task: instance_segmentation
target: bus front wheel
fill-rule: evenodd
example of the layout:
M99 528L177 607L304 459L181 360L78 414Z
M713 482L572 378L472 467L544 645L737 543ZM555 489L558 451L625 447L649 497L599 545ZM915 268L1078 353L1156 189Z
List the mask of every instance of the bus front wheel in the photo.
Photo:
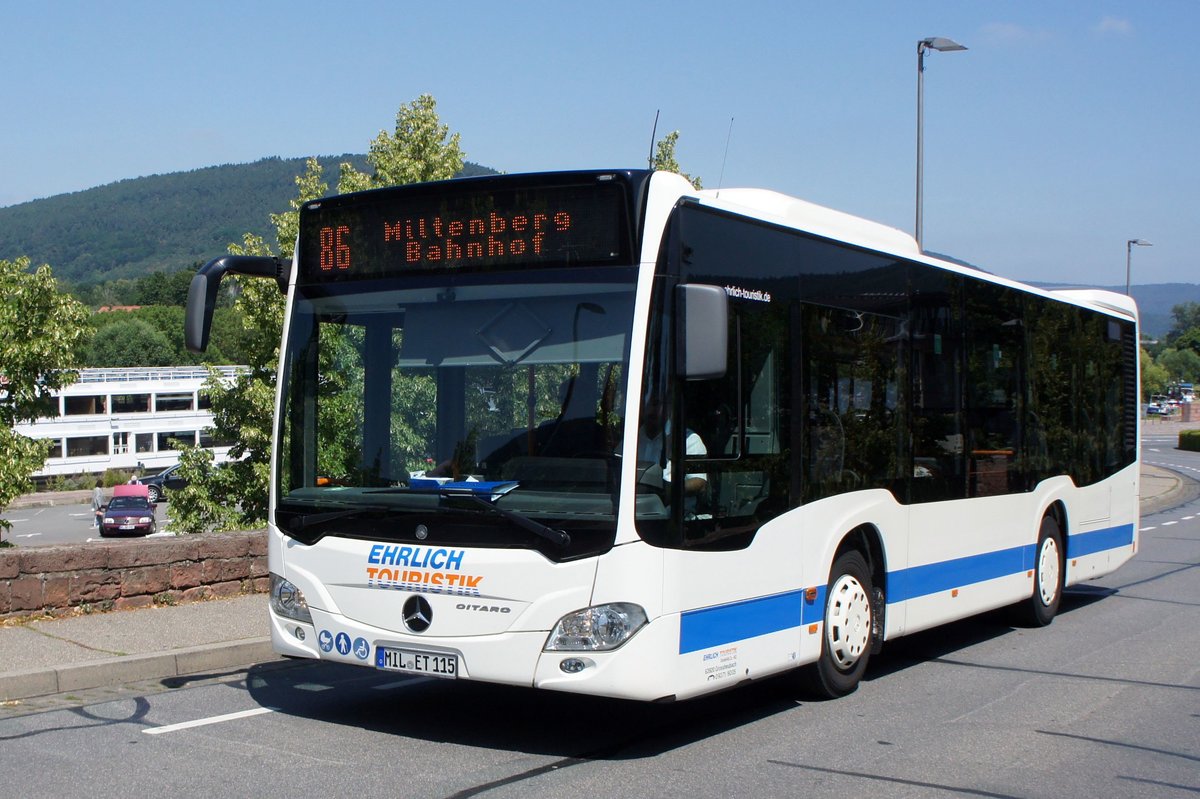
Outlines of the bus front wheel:
M865 671L871 650L872 622L872 582L869 568L862 554L857 551L847 551L837 558L831 570L827 590L821 653L819 660L808 669L808 683L813 692L823 698L836 698L854 692Z
M1058 610L1062 595L1065 575L1062 536L1058 522L1051 516L1046 516L1042 520L1035 552L1033 593L1031 597L1017 606L1018 620L1026 626L1036 627L1045 626L1051 623Z

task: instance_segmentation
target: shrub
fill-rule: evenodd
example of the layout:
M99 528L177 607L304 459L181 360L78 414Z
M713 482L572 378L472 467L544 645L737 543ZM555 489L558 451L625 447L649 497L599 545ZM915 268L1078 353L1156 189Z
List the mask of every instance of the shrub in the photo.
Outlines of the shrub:
M46 486L47 490L52 491L64 491L87 490L93 488L97 479L96 475L86 474L75 474L73 475L59 475L52 477L47 481Z
M1186 430L1179 433L1179 439L1178 448L1183 450L1192 451L1200 451L1200 430Z
M105 471L102 478L102 483L105 488L111 488L117 485L124 484L128 482L131 476L131 472L123 470L110 468Z

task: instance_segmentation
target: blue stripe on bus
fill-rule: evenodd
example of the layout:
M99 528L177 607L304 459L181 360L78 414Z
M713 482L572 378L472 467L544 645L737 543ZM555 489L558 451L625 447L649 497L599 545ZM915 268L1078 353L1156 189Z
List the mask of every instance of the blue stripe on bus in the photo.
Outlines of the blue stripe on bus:
M1036 545L1023 546L907 568L889 573L887 603L896 603L1026 571L1032 566Z
M889 573L888 603L900 602L985 581L1009 576L1033 569L1036 556L1036 544L1024 546L914 567ZM1133 540L1133 524L1127 524L1068 536L1066 544L1066 558L1071 559L1131 545Z
M1131 523L1114 527L1070 536L1067 542L1067 558L1076 558L1108 550L1132 545L1134 536L1134 527Z
M804 603L803 590L785 593L724 605L681 613L679 653L683 654L716 647L730 642L768 634L800 625Z
M805 601L803 590L789 592L681 613L679 654L685 654L787 629L823 621L826 592L826 586L818 586L816 599L811 602ZM1029 571L1034 567L1036 544L1022 546L889 572L887 602L891 604ZM1132 545L1134 529L1132 523L1114 527L1068 536L1066 547L1069 559Z

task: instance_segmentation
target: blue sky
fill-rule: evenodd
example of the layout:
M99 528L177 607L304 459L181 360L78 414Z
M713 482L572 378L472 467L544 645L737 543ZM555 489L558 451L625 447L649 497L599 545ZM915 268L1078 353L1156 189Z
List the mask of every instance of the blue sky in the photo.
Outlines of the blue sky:
M914 218L916 41L933 35L956 39L970 50L928 55L925 76L925 246L1017 279L1123 285L1127 238L1153 242L1133 252L1134 283L1200 282L1200 57L1196 45L1200 5L1192 0L949 2L687 2L523 3L283 2L0 2L3 75L0 79L0 207L138 176L281 156L363 152L377 131L392 128L397 108L425 92L435 95L442 120L460 134L469 160L509 172L645 165L656 110L661 110L659 133L680 129L679 161L712 186L772 188L912 232Z

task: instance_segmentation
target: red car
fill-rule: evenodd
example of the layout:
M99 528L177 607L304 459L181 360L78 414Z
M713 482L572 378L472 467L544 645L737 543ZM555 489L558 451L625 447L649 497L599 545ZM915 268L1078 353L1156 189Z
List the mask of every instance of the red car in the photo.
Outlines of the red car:
M99 528L101 537L123 534L136 535L150 535L156 531L155 509L145 496L115 496L109 503L103 514Z

